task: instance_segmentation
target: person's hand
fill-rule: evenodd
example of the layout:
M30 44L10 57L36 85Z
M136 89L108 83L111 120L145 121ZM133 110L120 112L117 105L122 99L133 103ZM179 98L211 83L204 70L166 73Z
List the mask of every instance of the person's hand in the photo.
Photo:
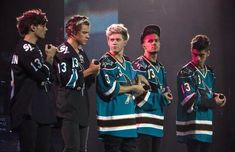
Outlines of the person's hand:
M135 92L139 95L143 94L143 93L147 91L144 89L144 84L135 84L137 85L133 85L134 89L133 91Z
M144 76L140 75L138 75L136 80L137 82L135 83L140 84L144 84L150 86L150 85L148 81Z
M94 59L92 59L92 62L90 64L88 69L90 70L91 74L98 75L100 71L100 62Z
M226 96L224 94L220 93L214 93L214 99L217 105L221 107L223 107L226 103Z
M169 91L168 91L164 93L163 94L167 100L171 102L173 100L173 96L171 92Z
M45 47L45 53L47 57L46 56L46 61L50 63L51 65L53 63L53 59L55 55L58 50L58 48L51 44L46 44Z

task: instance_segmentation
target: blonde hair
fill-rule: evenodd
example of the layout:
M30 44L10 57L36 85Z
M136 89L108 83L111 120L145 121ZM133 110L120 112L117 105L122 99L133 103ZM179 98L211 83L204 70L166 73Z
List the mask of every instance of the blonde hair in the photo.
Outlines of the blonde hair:
M113 24L109 26L106 30L106 33L107 39L110 35L115 34L121 34L124 40L129 40L129 36L128 29L122 24Z

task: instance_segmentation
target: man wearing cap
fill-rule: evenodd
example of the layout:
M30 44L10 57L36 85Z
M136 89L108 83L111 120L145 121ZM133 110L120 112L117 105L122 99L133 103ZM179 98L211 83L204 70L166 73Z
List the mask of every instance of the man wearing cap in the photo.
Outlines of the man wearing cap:
M178 142L185 143L187 146L187 152L209 152L211 141L212 143L213 128L212 124L213 108L218 107L223 107L226 102L226 98L223 94L215 92L214 88L215 76L213 71L211 67L207 66L205 63L210 54L209 45L210 47L210 42L209 38L205 35L196 35L191 42L191 61L184 66L179 72L177 78L178 99L177 118L176 124L177 128L177 138Z
M143 34L142 32L141 37L141 45L144 50L144 54L136 59L132 64L135 71L139 74L144 76L148 81L150 85L146 94L142 95L142 97L137 97L136 100L137 127L137 131L139 136L138 145L140 152L158 152L160 147L161 137L163 137L164 108L172 102L173 97L167 84L166 79L166 72L164 66L159 62L158 58L158 54L160 50L160 28L156 25L149 25L144 28Z

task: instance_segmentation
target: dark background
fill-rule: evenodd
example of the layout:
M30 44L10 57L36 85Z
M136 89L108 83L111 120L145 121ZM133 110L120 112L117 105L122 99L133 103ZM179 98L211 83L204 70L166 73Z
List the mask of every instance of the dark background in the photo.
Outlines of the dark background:
M190 40L197 34L206 34L212 41L211 54L208 60L208 64L213 66L215 72L217 77L216 90L224 93L227 97L227 103L225 107L221 109L215 109L214 114L214 140L211 152L235 152L235 147L234 143L235 139L235 118L234 88L235 83L234 76L235 78L233 61L235 56L235 0L207 0L131 0L86 0L47 0L43 1L39 0L2 0L0 7L0 78L0 127L4 117L8 117L8 108L10 92L10 67L11 55L19 39L18 33L16 27L16 17L22 14L23 11L34 8L40 8L47 13L48 21L48 27L47 38L38 44L42 47L46 43L52 43L57 45L63 42L64 36L63 28L64 24L64 19L68 12L76 13L76 5L71 5L72 2L81 8L94 10L93 13L104 13L109 8L117 11L117 22L122 23L129 29L130 35L130 39L126 48L126 53L132 60L142 54L143 52L140 46L140 34L146 24L158 24L161 28L161 50L159 60L165 65L167 72L167 79L175 98L175 102L166 109L165 134L161 147L161 152L185 152L185 146L176 142L175 129L175 123L177 99L176 84L176 75L179 69L190 60ZM89 151L93 152L97 152L103 151L102 142L97 139L96 127L95 94L95 90L93 86L90 91L91 103L91 126L89 138ZM88 44L84 49L90 58L99 58L105 52L107 48L104 32L96 33L96 37L91 35L91 39ZM10 142L16 142L12 148L17 149L17 142L11 140L8 141L9 137L1 136L3 130L0 134L0 147L4 147L2 144L9 145ZM1 152L7 151L6 149L0 148ZM79 5L86 3L85 8ZM94 24L92 28L99 28ZM57 143L59 148L62 143ZM7 136L13 136L10 132ZM99 22L105 22L105 19ZM90 15L89 13L84 15Z

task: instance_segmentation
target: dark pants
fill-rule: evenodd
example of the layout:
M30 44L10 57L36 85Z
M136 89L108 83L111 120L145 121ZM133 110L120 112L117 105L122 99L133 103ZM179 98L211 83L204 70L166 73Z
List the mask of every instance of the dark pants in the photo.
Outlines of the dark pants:
M108 135L104 135L104 144L105 152L134 152L136 151L136 138L128 138L112 136Z
M65 147L64 148L63 152L87 152L87 144L89 129L89 127L85 127L78 125L80 124L69 120L63 119L62 122L62 127L61 129L62 135L64 142Z
M17 130L19 136L20 146L20 151L23 152L50 152L51 144L51 129L50 125L45 125L39 124L36 122L30 119L26 119L28 120L24 120Z
M187 152L209 152L210 148L210 143L195 141L188 141L187 144Z
M148 135L141 134L137 135L139 136L138 139L138 146L139 152L158 152L160 147L161 139L161 138L156 137Z

